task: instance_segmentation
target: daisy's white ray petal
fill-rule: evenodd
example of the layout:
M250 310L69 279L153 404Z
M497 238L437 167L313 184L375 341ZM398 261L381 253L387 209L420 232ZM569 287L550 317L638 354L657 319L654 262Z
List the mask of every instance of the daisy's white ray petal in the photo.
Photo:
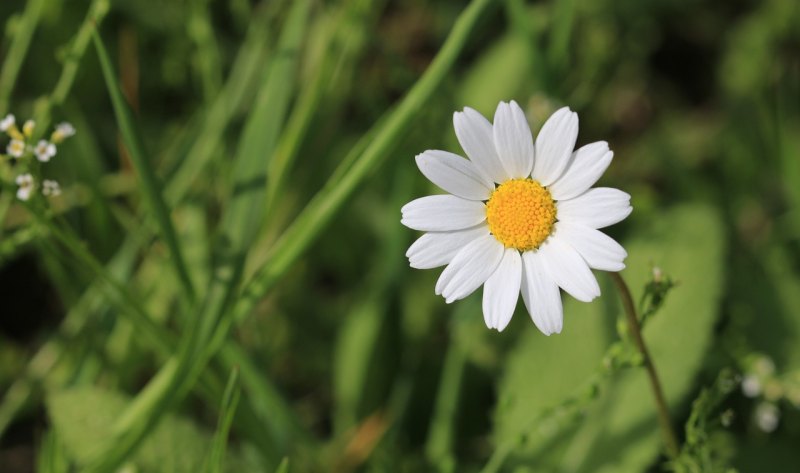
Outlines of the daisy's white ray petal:
M509 103L501 102L497 107L494 119L493 131L494 141L498 156L508 175L513 178L527 178L531 173L533 167L534 157L533 141L529 125L523 111L514 100Z
M576 299L585 302L589 302L600 295L600 289L595 277L584 260L574 248L559 239L557 235L553 235L539 248L538 252L545 266L547 272L553 279L556 284Z
M463 247L473 240L481 236L489 234L488 228L485 224L471 229L448 232L430 232L423 235L410 246L406 253L411 267L419 269L430 269L448 264Z
M509 323L513 315L520 292L522 265L519 250L509 248L504 251L502 259L492 275L485 281L482 305L485 321L488 328L492 328L502 331Z
M625 268L624 259L628 256L623 247L612 238L597 230L582 225L560 221L555 224L555 237L565 242L574 248L583 258L591 268L608 271L620 271Z
M492 124L476 110L466 107L463 112L455 112L453 118L455 131L459 142L463 149L478 171L487 178L495 182L500 183L510 178L510 177L501 164L495 148Z
M401 223L410 228L422 231L449 231L465 229L481 223L485 218L485 205L480 202L467 200L451 195L434 195L416 199L403 206L401 210L402 216Z
M578 119L577 114L573 112L566 106L557 111L545 122L536 139L535 148L535 159L532 176L544 186L548 186L558 179L568 164L576 142L578 131Z
M549 187L552 197L557 200L567 200L579 196L595 184L605 171L613 159L613 152L609 150L608 144L604 141L600 141L583 146L575 152L565 172Z
M540 253L529 251L522 254L523 271L521 285L521 291L524 303L534 323L541 332L548 336L554 333L560 333L563 325L563 310L559 287L548 273Z
M578 197L564 201L556 202L558 219L567 222L581 224L596 229L605 227L616 223L627 217L632 211L630 204L630 195L617 189L609 188L593 188Z
M493 182L479 173L472 162L455 154L438 150L429 150L416 156L416 162L421 172L433 183L449 193L470 200L487 200L494 188Z
M477 238L465 246L455 256L439 277L435 289L436 294L441 294L448 303L464 298L473 292L488 279L497 267L503 255L504 250L502 245L491 235L486 235Z

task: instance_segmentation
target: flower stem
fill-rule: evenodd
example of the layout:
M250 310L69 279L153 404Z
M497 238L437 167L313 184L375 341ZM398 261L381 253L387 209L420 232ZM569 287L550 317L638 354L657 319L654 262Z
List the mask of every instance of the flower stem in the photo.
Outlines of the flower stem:
M641 328L632 297L629 289L623 278L617 272L612 272L611 275L615 285L619 292L623 304L628 326L637 348L642 356L656 403L659 421L668 455L673 459L679 455L679 443L670 421L668 409L665 398L656 369L641 333Z

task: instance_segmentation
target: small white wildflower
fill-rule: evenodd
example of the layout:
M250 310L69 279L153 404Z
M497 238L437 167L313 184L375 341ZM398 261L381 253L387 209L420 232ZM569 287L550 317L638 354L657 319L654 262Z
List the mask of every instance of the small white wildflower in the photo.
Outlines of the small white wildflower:
M59 143L65 139L75 135L76 131L74 127L70 123L66 122L62 122L57 125L55 131L52 133L51 140L56 143Z
M61 190L59 185L57 181L51 180L44 180L43 183L42 193L46 196L51 196L55 197L61 194Z
M22 175L17 176L15 182L19 187L16 194L17 198L23 201L28 201L34 189L34 183L33 176L28 173Z
M55 145L45 140L40 140L36 146L34 152L37 158L40 162L48 162L56 153L56 149Z
M761 430L768 433L773 432L778 426L780 418L780 413L778 409L774 404L768 403L762 403L757 406L755 413L755 419L756 423Z
M15 125L15 116L12 114L8 114L1 120L0 121L0 131L5 132Z
M7 147L7 153L11 156L15 158L21 158L25 151L25 145L24 141L13 139Z
M32 136L35 129L35 122L36 121L28 119L23 125L23 132L26 137L30 137Z
M744 394L748 397L752 398L756 397L761 394L762 390L761 382L756 376L752 375L747 375L744 379L741 387Z

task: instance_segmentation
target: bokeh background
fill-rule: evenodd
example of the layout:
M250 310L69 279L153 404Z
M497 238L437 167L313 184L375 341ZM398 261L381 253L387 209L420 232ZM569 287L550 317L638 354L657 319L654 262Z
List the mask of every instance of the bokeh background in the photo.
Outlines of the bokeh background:
M590 472L696 471L789 472L800 466L800 70L800 3L792 0L575 0L541 1L492 1L472 28L453 67L340 208L333 209L322 227L231 331L198 380L164 406L117 472L213 472L208 452L227 444L220 469L233 472L274 471L285 457L290 471L445 471ZM466 1L313 0L301 14L293 1L153 1L12 0L0 2L0 113L72 122L79 133L60 148L45 174L60 181L65 193L47 204L54 215L168 334L180 335L194 312L186 308L165 244L154 229L146 199L116 118L94 46L86 35L96 21L150 161L163 187L192 278L202 296L220 263L220 242L235 195L237 156L262 132L260 170L279 177L247 217L252 220L242 282L273 262L276 243L318 191L341 180L349 159L369 142L440 50ZM566 299L564 332L547 338L537 331L521 305L502 334L484 328L478 294L449 306L432 292L439 270L410 270L403 253L418 235L399 224L399 207L416 197L437 192L417 171L413 157L428 148L460 152L452 126L452 113L469 105L491 118L498 101L514 99L523 105L534 132L555 109L568 105L580 115L579 144L608 140L616 158L599 184L629 191L635 211L626 221L608 230L630 253L623 275L639 300L649 282L676 282L644 328L665 386L673 422L685 446L680 460L666 465L647 379L619 333L620 304L607 275L597 273L604 295L589 305ZM123 314L124 301L14 198L13 169L6 167L0 191L0 472L71 471L92 465L98 450L166 359ZM221 389L233 371L238 405ZM258 108L265 129L251 131ZM230 413L230 432L219 428Z

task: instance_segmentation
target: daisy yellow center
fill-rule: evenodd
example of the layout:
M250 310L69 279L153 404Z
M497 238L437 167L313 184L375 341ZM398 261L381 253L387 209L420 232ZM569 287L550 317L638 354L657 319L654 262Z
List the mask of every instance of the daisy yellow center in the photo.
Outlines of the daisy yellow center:
M513 248L523 251L535 249L551 234L553 226L556 220L556 206L548 190L532 179L513 179L505 182L495 189L488 201L486 215L490 232L507 248Z

